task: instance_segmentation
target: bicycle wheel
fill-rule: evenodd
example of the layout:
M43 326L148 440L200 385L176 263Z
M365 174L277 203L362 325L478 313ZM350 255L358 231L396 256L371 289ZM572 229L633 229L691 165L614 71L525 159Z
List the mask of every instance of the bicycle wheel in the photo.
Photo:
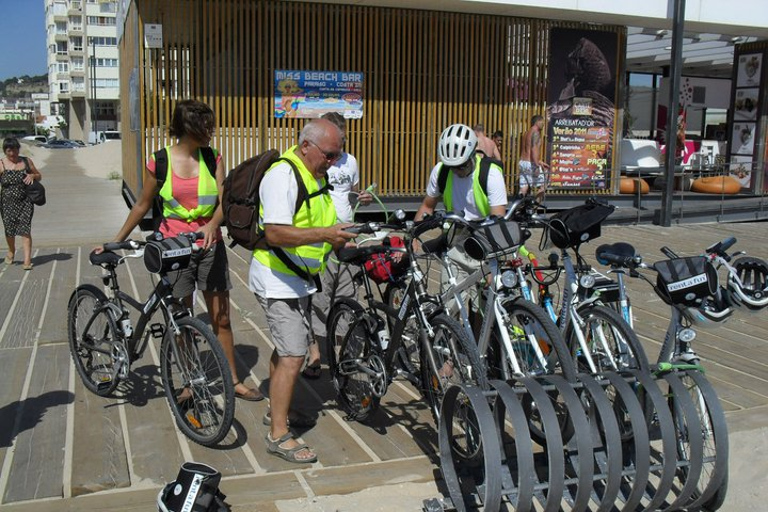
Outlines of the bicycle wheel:
M457 321L444 314L440 314L429 320L435 336L430 340L429 353L422 354L422 377L423 393L430 407L436 426L440 425L440 412L444 396L450 386L458 384L470 384L486 390L490 387L487 374L475 342L469 338L466 332ZM472 407L467 400L456 401L451 431L451 442L454 452L460 457L470 462L479 460L482 456L480 429Z
M160 353L161 375L166 396L179 429L191 440L204 446L212 446L222 440L231 428L235 409L233 380L226 357L219 342L210 329L202 320L191 317L181 317L176 320L179 330L178 336L169 325L163 340Z
M507 317L504 324L510 339L512 352L505 355L510 362L514 357L520 370L519 376L540 378L543 384L547 384L545 376L560 372L568 382L576 382L576 373L575 366L560 332L556 325L543 309L521 298L516 298L503 304ZM525 394L521 400L528 419L531 438L543 447L546 443L546 437L539 410L530 394ZM554 390L548 393L557 416L563 441L567 443L573 435L573 425L565 403L559 393ZM509 349L506 347L498 347L499 352Z
M120 365L115 363L124 357L124 364L128 364L127 354L120 340L113 314L110 309L98 309L109 300L102 291L92 285L84 285L77 288L70 298L68 306L68 341L75 367L83 383L88 390L100 396L109 396L119 383L119 375Z
M506 357L516 359L522 376L535 377L559 372L570 382L576 382L576 368L561 334L555 323L549 317L543 309L521 298L516 298L502 304L506 312L505 326L511 341L512 353ZM536 347L543 357L538 357Z
M336 393L338 405L344 410L349 420L364 421L378 408L380 397L376 395L369 375L360 368L368 366L372 351L370 338L362 306L350 299L342 298L336 301L331 308L327 322L327 352L330 372ZM376 368L377 372L384 368Z
M649 366L647 356L635 333L618 313L606 306L591 304L579 306L578 313L585 324L581 329L597 375L607 371L622 373L634 369L648 374ZM625 403L610 384L605 391L613 406L623 442L631 439L633 432L632 424ZM566 330L568 346L579 372L591 374L592 370L580 344L572 320ZM646 415L646 419L648 426L652 418L652 406L641 387L637 387L635 391Z
M713 512L721 507L726 495L728 479L728 448L727 429L724 415L714 390L702 374L690 370L677 375L691 399L700 422L700 431L692 431L684 420L673 394L669 401L678 433L677 440L678 459L686 462L690 459L689 439L693 436L701 438L703 443L702 466L695 489L687 506L689 510L700 509ZM687 465L681 464L678 471L682 482L687 482L690 470Z
M578 313L585 322L583 332L586 344L598 374L604 371L612 371L620 373L629 369L637 369L644 372L648 371L649 365L647 356L635 333L623 319L613 310L605 306L590 304L578 307ZM583 353L571 320L569 326L566 330L567 345L579 372L592 373L587 361Z

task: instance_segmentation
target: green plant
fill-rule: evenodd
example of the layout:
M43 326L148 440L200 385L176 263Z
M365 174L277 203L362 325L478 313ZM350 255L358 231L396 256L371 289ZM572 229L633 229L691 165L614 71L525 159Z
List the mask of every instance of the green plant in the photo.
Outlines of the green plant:
M110 180L121 180L122 178L122 174L116 171L111 171L113 172L110 172L107 178Z

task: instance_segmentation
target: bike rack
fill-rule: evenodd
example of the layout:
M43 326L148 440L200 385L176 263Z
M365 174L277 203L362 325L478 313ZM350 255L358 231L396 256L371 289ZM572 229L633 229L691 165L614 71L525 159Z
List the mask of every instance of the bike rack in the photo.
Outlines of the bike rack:
M709 501L727 482L728 443L725 418L715 391L701 372L694 370L678 370L655 375L633 371L621 374L608 372L596 377L581 373L573 384L559 375L491 381L489 392L467 385L452 386L446 393L442 407L439 431L441 469L449 495L444 498L425 500L423 509L429 512L452 510L463 512L481 507L487 511L497 511L503 505L516 512L543 511L639 511L696 509ZM454 447L457 437L465 440L477 435L482 457L467 458ZM703 422L699 415L701 404L709 410L709 419ZM468 422L474 426L474 434L461 437ZM709 479L703 491L697 492L701 475ZM714 454L705 452L705 438L714 444Z

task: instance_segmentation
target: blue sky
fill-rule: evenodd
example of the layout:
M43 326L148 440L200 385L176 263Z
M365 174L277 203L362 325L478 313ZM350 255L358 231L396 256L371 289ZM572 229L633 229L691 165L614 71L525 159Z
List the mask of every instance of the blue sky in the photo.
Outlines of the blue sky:
M6 20L0 33L0 81L11 77L27 75L31 76L45 74L47 70L45 13L43 0L0 0L0 9Z

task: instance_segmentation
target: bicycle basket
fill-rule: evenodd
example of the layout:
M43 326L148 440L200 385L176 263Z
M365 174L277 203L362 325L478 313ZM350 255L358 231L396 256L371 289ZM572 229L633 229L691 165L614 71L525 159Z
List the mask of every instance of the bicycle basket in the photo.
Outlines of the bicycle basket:
M388 253L377 253L372 255L364 264L365 271L374 282L381 284L389 281L393 281L404 274L408 266L408 258L405 254L400 261L394 262ZM389 246L399 248L404 247L404 242L402 238L394 236L385 239L385 246L388 239Z
M585 204L554 214L550 219L546 229L544 239L549 238L555 246L561 249L577 246L584 242L597 238L601 235L601 223L614 212L615 206L591 201Z
M482 225L472 231L472 235L467 238L464 242L464 249L468 256L479 261L513 252L522 244L525 238L524 233L516 221L502 219L489 225Z
M714 295L718 288L718 278L716 270L703 256L678 258L656 262L653 266L657 273L656 290L663 300L669 304L694 306L701 303L706 297Z
M144 250L144 263L147 270L151 273L161 273L183 269L187 267L190 261L192 252L192 242L186 237L179 237L175 238L169 238L158 241L152 241L147 243Z

